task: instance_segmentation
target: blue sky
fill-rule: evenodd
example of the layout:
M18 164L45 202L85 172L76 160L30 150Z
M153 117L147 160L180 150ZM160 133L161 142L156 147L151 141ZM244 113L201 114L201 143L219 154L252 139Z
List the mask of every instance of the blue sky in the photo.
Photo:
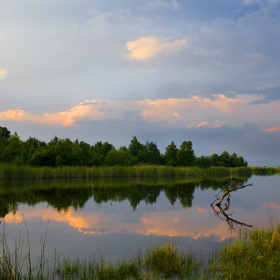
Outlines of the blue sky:
M159 0L136 1L130 0L98 0L94 1L78 0L43 1L33 0L20 1L11 0L0 2L0 126L5 126L13 132L17 131L23 141L32 136L48 142L56 135L60 138L78 139L93 144L99 141L107 141L117 147L128 146L134 135L141 142L151 141L156 142L161 151L173 140L178 147L184 141L192 141L197 156L223 152L236 153L243 156L252 165L280 166L280 68L280 0L226 0L201 1Z

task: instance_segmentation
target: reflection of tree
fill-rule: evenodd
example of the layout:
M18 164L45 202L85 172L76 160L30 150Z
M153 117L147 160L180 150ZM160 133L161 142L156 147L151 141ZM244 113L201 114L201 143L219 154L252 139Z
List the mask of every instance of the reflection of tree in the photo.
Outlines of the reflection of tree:
M165 188L165 194L166 196L169 200L172 206L175 202L178 199L180 199L180 203L185 207L191 207L192 205L193 194L195 189L198 185L199 184L193 183L186 183L184 184L178 184L174 186L169 186Z
M221 219L226 221L229 226L230 229L234 229L234 224L242 226L252 227L252 225L247 224L232 218L232 212L231 214L227 214L226 212L229 208L230 204L230 197L231 197L230 193L246 187L254 184L241 185L237 185L235 181L231 181L229 185L227 187L223 187L221 191L216 195L214 201L210 204L216 215ZM224 207L221 206L222 202L226 197L226 202L224 203ZM219 195L220 193L224 193L220 196ZM214 204L215 202L218 202L214 205Z
M164 191L166 196L172 206L178 199L183 207L191 207L194 192L199 186L202 190L211 188L217 183L219 187L222 184L227 184L228 180L227 177L219 180L216 177L214 181L207 179L199 179L196 177L192 179L188 178L186 180L181 178L176 180L167 179L161 180L158 179L150 181L137 179L137 182L130 180L124 180L118 181L114 180L104 181L97 181L92 188L92 182L77 180L54 181L51 183L44 180L36 182L24 181L0 187L0 217L3 217L10 212L16 213L19 204L26 204L33 206L42 202L46 202L51 206L58 211L66 211L69 207L73 207L74 209L83 208L86 202L92 197L96 203L105 203L109 201L120 201L128 200L134 210L142 200L147 204L152 204L156 202L161 192ZM243 184L244 180L239 181Z

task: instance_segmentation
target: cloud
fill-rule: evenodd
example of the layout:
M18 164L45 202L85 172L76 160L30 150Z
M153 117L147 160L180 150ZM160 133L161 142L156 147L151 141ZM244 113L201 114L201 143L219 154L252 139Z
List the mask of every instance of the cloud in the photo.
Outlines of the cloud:
M26 118L24 117L26 116L24 111L19 109L10 109L12 110L8 110L1 112L0 113L0 120L9 120L20 121Z
M151 36L147 37L141 37L138 39L134 41L130 41L126 43L126 47L130 52L126 57L130 59L141 60L146 60L155 56L162 52L175 52L180 50L185 45L187 41L185 39L172 41L168 41L168 39L160 37L154 37Z
M274 209L280 209L280 204L270 203L268 203L268 207Z
M1 68L0 69L0 80L1 80L5 79L7 75L7 71Z
M156 9L168 8L169 9L177 10L179 9L179 5L177 1L175 0L167 1L159 0L156 0L152 1L148 1L147 5L151 8Z
M201 123L197 124L197 128L205 126L209 125L208 124L207 122L199 122Z
M76 126L78 122L84 121L119 120L123 122L132 115L135 118L141 121L145 120L151 122L179 128L189 128L194 127L198 128L207 127L211 127L218 128L225 125L238 126L243 125L249 122L258 124L269 132L277 131L280 117L280 100L270 104L265 103L250 105L251 101L260 99L260 95L238 95L234 97L228 97L223 94L216 94L210 98L202 97L195 95L188 98L147 99L132 101L95 100L85 100L67 110L60 111L52 113L45 113L41 115L32 114L20 109L12 109L0 112L0 120L23 121L23 120L41 124L68 126ZM272 121L271 116L272 113L274 117Z
M278 127L274 127L267 129L267 132L272 133L278 131L280 131L280 126L276 126Z

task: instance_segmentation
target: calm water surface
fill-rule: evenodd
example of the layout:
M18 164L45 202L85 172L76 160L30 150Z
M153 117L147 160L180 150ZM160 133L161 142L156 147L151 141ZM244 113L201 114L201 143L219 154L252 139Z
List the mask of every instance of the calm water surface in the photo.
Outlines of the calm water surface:
M42 238L46 235L46 254L49 259L55 256L55 252L63 257L80 258L103 257L111 261L116 261L122 258L130 258L140 250L144 251L150 243L162 242L166 240L173 240L183 252L190 250L196 253L206 256L239 234L240 225L233 223L235 230L230 229L229 224L215 213L210 205L219 191L218 186L227 185L228 179L202 180L204 179L192 179L125 180L111 181L62 181L7 183L1 183L0 190L0 214L4 219L0 225L1 235L6 234L8 244L12 250L16 240L24 238L24 250L28 251L27 236L29 236L33 260L37 258L42 247ZM246 224L256 226L266 226L272 216L279 222L280 212L280 176L254 176L239 181L244 184L253 183L253 185L232 193L229 210L225 212L233 219Z

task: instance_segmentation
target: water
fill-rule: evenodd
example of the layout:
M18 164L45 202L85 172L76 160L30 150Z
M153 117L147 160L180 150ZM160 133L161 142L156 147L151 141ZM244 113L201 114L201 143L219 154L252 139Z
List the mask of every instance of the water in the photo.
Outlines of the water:
M78 255L80 259L94 257L102 257L114 263L122 258L132 258L140 249L143 253L149 245L167 240L171 240L177 244L181 251L186 252L190 250L205 257L239 234L240 225L233 223L233 230L222 214L216 215L210 205L219 191L218 186L227 185L230 179L217 178L213 180L193 179L126 180L76 181L54 181L1 183L0 192L0 214L4 219L0 225L1 233L7 235L6 239L12 252L16 240L20 238L24 240L23 251L29 251L28 238L29 237L32 258L36 261L45 243L45 255L50 259L57 254L62 259L69 256L74 260ZM253 185L232 193L229 210L225 212L232 215L228 216L239 222L255 226L266 226L272 216L279 222L280 212L280 176L254 176L239 181L244 184L253 183Z

